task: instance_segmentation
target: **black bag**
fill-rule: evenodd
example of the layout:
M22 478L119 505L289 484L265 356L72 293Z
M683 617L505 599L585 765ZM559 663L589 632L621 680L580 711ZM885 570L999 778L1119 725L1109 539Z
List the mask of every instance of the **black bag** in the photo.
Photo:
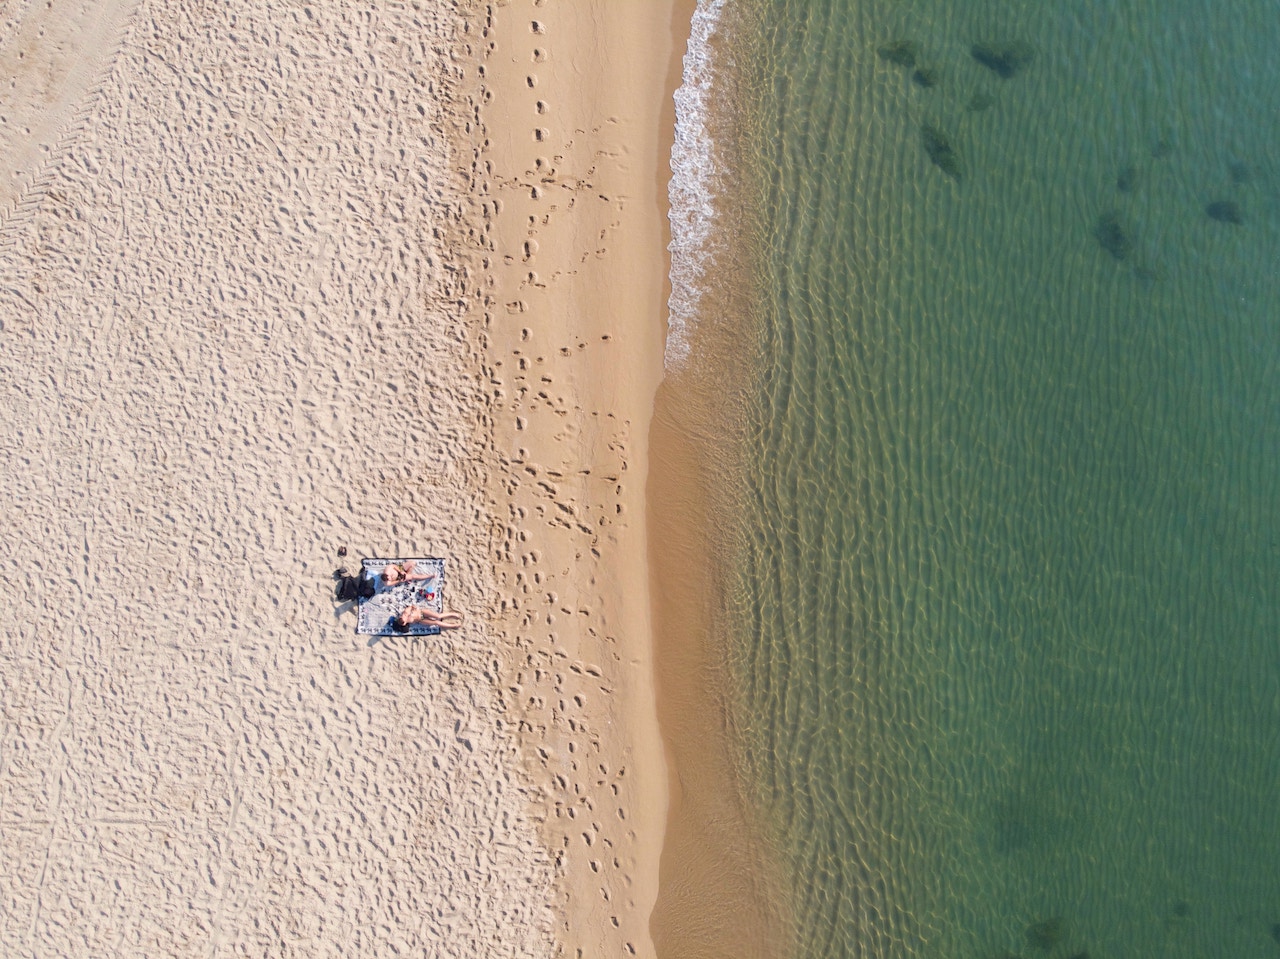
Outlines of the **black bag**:
M363 572L356 576L349 575L345 567L335 571L334 575L337 582L335 588L335 600L342 602L346 602L369 598L375 594L375 584Z

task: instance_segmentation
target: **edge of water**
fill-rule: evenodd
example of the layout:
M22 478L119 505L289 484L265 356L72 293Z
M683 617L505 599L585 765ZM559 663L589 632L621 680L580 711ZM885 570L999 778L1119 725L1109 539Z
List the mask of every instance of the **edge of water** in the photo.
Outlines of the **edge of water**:
M650 429L650 467L647 492L654 625L655 693L668 764L670 791L666 832L659 870L659 894L649 926L658 955L691 959L702 956L778 957L791 954L793 941L780 862L766 842L735 765L733 681L727 670L724 593L732 552L731 532L715 520L737 500L744 398L752 386L755 365L748 322L754 259L749 243L725 243L730 229L719 209L749 210L735 194L733 129L727 118L714 112L715 102L733 100L721 86L734 84L732 47L723 33L726 0L699 0L692 10L688 47L675 91L669 198L671 284L664 381L659 388Z

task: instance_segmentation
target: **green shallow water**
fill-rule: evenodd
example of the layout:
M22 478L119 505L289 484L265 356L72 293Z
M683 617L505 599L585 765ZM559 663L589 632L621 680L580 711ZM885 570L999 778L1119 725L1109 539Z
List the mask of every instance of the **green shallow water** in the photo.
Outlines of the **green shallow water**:
M747 87L761 92L751 116L749 175L762 184L763 207L747 218L760 262L759 378L752 390L744 508L725 518L737 531L728 643L736 688L739 766L789 873L801 956L1000 957L1280 958L1280 678L1280 56L1280 9L1269 3L1195 0L1025 3L862 0L746 0L723 23ZM971 57L971 43L1015 39L1035 54L1023 72L1004 80ZM912 39L938 82L926 89L876 50L893 40ZM958 180L928 159L925 125L948 139L959 162ZM1098 238L1104 217L1125 232L1128 254L1117 260ZM1235 202L1242 224L1211 219L1207 204ZM1060 918L1036 943L1031 924Z

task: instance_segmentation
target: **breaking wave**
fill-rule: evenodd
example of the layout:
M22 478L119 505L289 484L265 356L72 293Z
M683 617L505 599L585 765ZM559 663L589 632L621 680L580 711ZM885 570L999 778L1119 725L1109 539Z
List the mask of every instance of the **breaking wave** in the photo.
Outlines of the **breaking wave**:
M708 122L715 72L713 42L726 0L699 0L692 18L690 36L683 62L682 84L674 93L676 124L670 164L672 173L669 188L669 217L671 225L669 323L665 351L665 369L671 373L681 369L688 358L707 270L718 252L716 199L722 170Z

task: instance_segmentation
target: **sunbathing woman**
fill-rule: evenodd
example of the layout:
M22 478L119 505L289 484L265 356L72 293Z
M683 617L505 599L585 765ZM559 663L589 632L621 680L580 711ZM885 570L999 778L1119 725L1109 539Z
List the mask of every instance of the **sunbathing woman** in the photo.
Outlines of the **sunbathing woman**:
M401 582L422 581L427 581L435 579L436 575L435 571L427 572L419 572L415 569L416 561L412 560L402 564L389 564L381 571L381 579L386 586L393 586Z
M443 629L455 629L463 625L464 619L461 613L454 611L447 611L440 613L430 608L414 605L408 605L390 623L392 629L398 633L406 633L412 625L434 626Z

